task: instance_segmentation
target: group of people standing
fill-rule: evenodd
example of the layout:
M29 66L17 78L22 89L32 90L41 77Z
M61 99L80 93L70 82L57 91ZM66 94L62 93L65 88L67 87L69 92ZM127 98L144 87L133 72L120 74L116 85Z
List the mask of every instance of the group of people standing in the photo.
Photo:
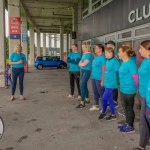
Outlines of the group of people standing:
M91 77L93 91L95 103L95 105L90 108L90 111L100 111L99 120L103 120L104 118L109 121L112 120L116 120L116 116L115 107L118 107L118 88L120 91L120 97L122 108L126 118L126 122L117 128L123 133L134 133L135 131L134 127L135 113L134 111L135 95L139 93L141 101L140 126L140 139L139 146L133 150L144 150L146 146L149 141L150 135L150 40L145 40L140 45L140 50L137 52L144 58L139 68L137 67L136 62L136 54L131 45L127 44L123 44L117 52L115 42L109 40L104 47L102 44L97 44L95 47L95 54L93 55L90 51L90 46L86 43L82 43L82 56L78 49L78 45L73 43L72 48L72 52L68 56L67 61L69 65L70 82L71 92L67 98L74 98L74 90L75 86L74 82L76 81L78 90L78 99L80 102L76 108L83 108L90 103L89 93L88 86L88 82ZM110 113L111 114L107 115L107 109L108 105L110 109Z

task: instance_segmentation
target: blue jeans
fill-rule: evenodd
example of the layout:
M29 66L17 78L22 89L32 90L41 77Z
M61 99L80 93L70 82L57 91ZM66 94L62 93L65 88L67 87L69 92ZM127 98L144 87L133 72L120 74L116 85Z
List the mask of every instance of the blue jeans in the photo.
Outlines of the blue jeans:
M12 68L12 95L14 95L16 90L17 79L19 76L19 83L20 95L23 95L23 87L24 73L24 68Z
M99 99L102 98L104 91L104 87L101 86L101 81L99 80L92 79L92 85L94 96L95 104L98 105L99 105ZM101 103L102 105L102 100Z
M106 111L108 103L109 103L110 110L112 115L116 114L115 113L114 105L113 98L113 90L115 89L109 88L105 88L104 95L103 93L102 100L102 113L106 113Z
M81 101L84 101L86 99L84 98L89 98L89 93L87 85L89 79L91 74L91 71L89 70L81 70L81 79L80 83L81 97Z
M5 85L8 86L9 81L11 85L12 83L11 76L7 75L5 77Z

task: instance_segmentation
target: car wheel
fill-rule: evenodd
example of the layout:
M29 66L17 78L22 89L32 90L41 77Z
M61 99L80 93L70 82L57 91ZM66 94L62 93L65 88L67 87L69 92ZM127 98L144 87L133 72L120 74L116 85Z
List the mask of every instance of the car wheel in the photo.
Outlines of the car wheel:
M59 67L60 69L64 69L66 67L62 64L60 64Z
M43 69L43 65L39 65L38 64L37 69L42 70Z

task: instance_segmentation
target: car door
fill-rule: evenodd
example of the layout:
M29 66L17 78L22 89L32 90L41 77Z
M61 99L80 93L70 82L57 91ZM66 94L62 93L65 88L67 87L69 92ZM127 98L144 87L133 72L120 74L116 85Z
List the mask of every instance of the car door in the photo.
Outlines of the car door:
M54 67L54 61L53 57L50 56L48 57L47 58L48 67Z
M43 67L49 67L49 62L47 56L44 56L43 59Z
M53 67L58 67L58 63L59 63L58 59L55 57L51 58L53 59Z

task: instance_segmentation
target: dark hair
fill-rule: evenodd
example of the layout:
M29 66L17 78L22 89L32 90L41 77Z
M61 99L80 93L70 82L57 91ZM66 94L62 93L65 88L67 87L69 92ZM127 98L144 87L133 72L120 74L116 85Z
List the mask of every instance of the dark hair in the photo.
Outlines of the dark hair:
M109 48L111 47L107 48L104 50L110 53L111 51L113 54L113 56L115 56L115 52L114 52L113 48Z
M96 46L100 49L102 49L102 53L104 53L105 49L103 45L101 44L96 44Z
M120 47L124 53L125 51L129 57L137 56L136 55L136 54L134 50L133 50L131 46L127 45L123 45Z
M150 40L145 40L147 41L143 41L141 44L141 46L148 50L150 50Z
M105 45L110 44L114 46L115 48L116 45L114 41L107 41L109 42L105 43Z
M71 45L74 46L77 48L78 48L78 44L74 43L74 44Z

